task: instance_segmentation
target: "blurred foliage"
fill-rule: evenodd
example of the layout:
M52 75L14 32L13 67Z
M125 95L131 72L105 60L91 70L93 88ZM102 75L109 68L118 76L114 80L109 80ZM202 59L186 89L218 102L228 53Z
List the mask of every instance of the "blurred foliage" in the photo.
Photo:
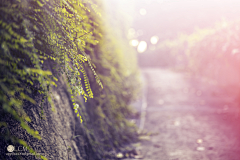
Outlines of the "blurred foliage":
M86 134L90 142L89 142L99 158L104 155L103 151L107 148L117 148L127 142L132 141L135 130L131 130L132 124L128 123L126 119L130 112L128 105L137 94L137 90L139 83L136 77L137 73L136 59L134 59L134 54L128 52L127 46L124 50L118 48L123 48L121 41L124 42L124 37L112 37L110 27L102 22L100 11L103 7L101 3L96 1L60 0L11 0L9 1L1 0L0 13L1 17L0 22L0 42L1 46L0 63L0 97L1 113L12 115L28 133L36 138L41 139L37 131L35 131L28 126L27 122L31 122L30 117L26 113L23 107L26 101L35 104L37 103L33 96L37 94L42 94L43 98L41 104L46 100L52 105L54 111L54 105L51 94L52 86L56 86L59 77L66 77L69 87L74 108L77 115L84 124ZM6 139L10 139L27 147L30 152L35 152L23 141L12 135L8 132L2 136ZM56 75L48 71L48 62L55 64L54 68ZM85 105L79 100L79 96L83 97L86 103ZM1 121L1 126L7 127L7 123ZM95 99L91 99L87 102L87 98L93 98L93 94ZM41 159L46 159L42 155Z
M130 46L128 45L127 34L128 23L124 20L124 16L118 12L111 14L104 8L106 12L102 12L102 17L105 18L97 22L101 27L98 28L103 36L99 38L99 45L93 47L87 53L92 61L95 65L97 74L99 76L104 87L101 91L98 89L93 77L92 72L88 70L88 76L93 89L94 98L87 101L83 107L82 114L85 121L83 122L88 132L88 136L93 149L97 153L98 159L110 156L108 151L115 151L127 144L136 140L136 126L128 121L127 119L132 112L129 105L137 96L140 88L140 81L138 75L138 71L136 54Z
M185 59L184 68L191 71L195 73L218 81L224 83L233 83L233 81L237 81L239 74L240 50L240 44L239 46L240 38L240 23L238 20L229 22L229 21L224 20L219 23L216 23L215 27L202 29L196 28L195 32L189 35L183 34L179 34L178 38L172 40L168 40L164 41L159 44L158 48L169 48L172 54L174 51L176 60L178 56L181 56L181 59ZM234 78L231 80L226 80L227 76L229 79ZM181 55L182 52L185 55Z

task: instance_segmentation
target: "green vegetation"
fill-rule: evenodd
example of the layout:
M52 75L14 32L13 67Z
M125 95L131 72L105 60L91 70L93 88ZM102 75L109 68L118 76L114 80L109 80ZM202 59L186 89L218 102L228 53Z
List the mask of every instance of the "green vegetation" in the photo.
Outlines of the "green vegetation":
M138 82L136 78L137 73L136 60L127 59L125 51L118 48L119 42L117 38L123 39L125 37L113 37L110 33L111 30L107 28L107 24L103 24L101 20L101 3L96 1L64 0L11 0L9 1L1 0L0 13L1 17L0 22L0 88L0 109L1 115L12 115L28 133L36 138L41 139L37 131L34 130L27 124L31 122L31 118L27 115L25 106L26 102L37 104L48 101L51 105L54 112L54 102L51 94L54 86L57 87L56 82L61 77L65 78L68 84L74 110L84 125L89 144L98 158L107 156L106 150L114 150L134 140L135 128L126 119L131 112L128 105L135 96L136 98ZM8 128L6 132L1 135L4 139L19 143L27 147L31 153L36 152L30 148L27 143L11 134ZM0 125L7 128L7 124L2 118ZM41 102L35 100L36 95L41 95L42 98ZM54 65L54 73L49 71L51 65ZM79 96L84 98L84 104L80 101ZM39 114L44 118L43 112ZM47 157L41 156L42 160Z
M200 75L219 82L223 84L229 84L238 83L239 75L239 38L239 20L230 22L226 21L222 21L221 23L217 23L214 27L210 28L201 29L197 28L192 34L179 34L178 38L171 40L167 40L160 43L158 47L161 50L168 48L173 55L174 55L176 59L180 56L182 56L181 59L186 59L185 64L183 64L185 69L190 71L195 74ZM184 57L180 53L184 53Z

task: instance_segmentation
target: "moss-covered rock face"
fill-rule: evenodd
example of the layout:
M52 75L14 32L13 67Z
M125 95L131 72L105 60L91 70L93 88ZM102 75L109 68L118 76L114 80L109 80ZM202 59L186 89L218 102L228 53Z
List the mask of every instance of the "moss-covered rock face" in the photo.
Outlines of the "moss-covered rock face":
M135 139L135 127L125 119L131 112L128 106L132 99L136 96L138 83L136 76L137 75L136 60L132 60L132 66L126 68L126 59L130 65L131 60L124 58L123 50L118 49L119 44L102 22L100 17L101 3L96 1L60 0L15 0L7 1L1 0L0 7L0 75L0 111L1 155L1 159L14 159L18 158L29 159L44 158L53 159L102 159L110 156L109 151L114 151ZM10 144L16 147L13 153L32 153L33 155L10 156L7 148ZM42 152L41 156L32 156Z
M66 82L60 77L57 83L58 87L54 87L52 90L52 94L54 99L53 101L55 105L55 110L53 113L51 106L46 102L42 104L42 107L40 107L42 96L40 95L35 95L34 100L36 101L36 105L29 103L25 103L23 106L27 114L31 119L31 123L28 123L29 126L36 131L38 131L40 136L41 136L41 140L34 138L25 131L19 124L19 122L15 121L12 116L5 114L1 117L1 121L7 122L10 135L6 134L7 131L6 128L1 128L1 133L5 135L5 139L1 138L1 159L17 159L17 156L11 155L12 156L7 155L8 151L5 149L10 145L15 146L15 151L12 153L29 153L19 144L14 142L12 135L20 139L24 140L28 145L38 153L42 154L48 159L87 159L91 154L94 158L94 153L89 149L91 145L88 142L86 137L84 133L85 132L79 118L74 112L71 100L70 98L71 96L67 89ZM25 156L24 154L23 159L35 159L37 158L31 155Z

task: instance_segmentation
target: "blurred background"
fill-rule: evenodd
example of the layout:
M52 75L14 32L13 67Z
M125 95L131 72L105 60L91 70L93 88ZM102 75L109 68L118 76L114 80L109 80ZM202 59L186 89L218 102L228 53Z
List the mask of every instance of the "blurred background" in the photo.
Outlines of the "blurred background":
M136 54L138 65L142 74L143 88L143 95L135 106L141 113L141 119L138 125L142 129L155 134L155 136L150 137L147 142L142 142L143 146L141 148L145 159L154 159L179 160L216 159L227 160L240 158L240 139L239 135L240 131L239 123L240 115L239 109L240 95L240 6L240 0L113 0L105 0L106 10L114 28L120 28L121 32L121 36L127 37L128 43L134 50ZM126 59L130 58L131 53L126 51L125 55ZM126 23L115 23L120 20Z
M194 73L216 80L221 83L228 83L235 84L239 82L239 62L240 58L239 45L239 22L240 2L237 0L154 0L117 0L113 2L110 0L105 0L106 7L110 16L117 21L121 18L126 22L127 27L121 26L125 24L114 24L116 29L118 27L122 29L124 36L127 36L129 43L135 50L138 54L138 63L141 68L150 67L173 68L186 71L190 70Z

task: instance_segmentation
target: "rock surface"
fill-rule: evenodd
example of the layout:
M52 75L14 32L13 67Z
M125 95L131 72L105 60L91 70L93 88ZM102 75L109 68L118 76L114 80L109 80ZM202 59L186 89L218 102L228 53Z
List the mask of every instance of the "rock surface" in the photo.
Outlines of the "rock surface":
M24 130L20 126L18 122L12 120L12 117L0 117L8 122L9 128L12 134L23 140L27 142L29 146L33 148L36 152L46 157L50 160L80 160L91 159L91 152L88 147L88 146L83 130L83 124L80 123L80 120L74 112L73 106L71 100L71 96L67 89L66 83L61 77L57 83L57 87L53 87L53 97L55 105L54 112L48 102L43 104L42 109L40 104L42 96L38 95L33 99L38 103L34 105L27 103L24 106L24 107L32 121L31 123L28 123L31 128L39 132L39 134L43 140L39 140L31 136ZM10 141L6 141L0 138L0 153L5 159L14 160L18 158L16 155L6 155L12 153L21 153L23 158L24 159L29 160L38 159L33 155L32 155L24 148L18 144L14 144ZM8 152L7 147L12 144L16 149L12 152ZM4 133L4 128L1 128L0 132ZM76 139L72 137L77 136ZM43 111L43 114L40 113Z

